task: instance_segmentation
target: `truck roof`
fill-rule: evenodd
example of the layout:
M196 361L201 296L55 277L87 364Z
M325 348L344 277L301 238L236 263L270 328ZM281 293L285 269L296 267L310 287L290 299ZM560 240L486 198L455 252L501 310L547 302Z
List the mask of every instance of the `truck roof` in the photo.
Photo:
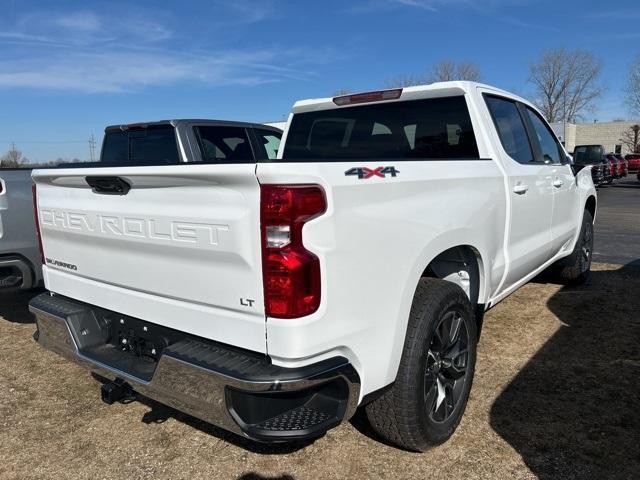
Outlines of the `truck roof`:
M519 101L535 108L529 101L511 93L496 87L478 82L464 81L447 81L415 86L389 89L382 89L379 91L391 91L400 90L401 94L397 99L389 100L384 100L384 102L392 102L458 95L462 95L472 90L480 87L490 90L499 95ZM300 113L319 110L342 108L334 103L334 98L341 97L347 97L351 95L358 95L360 92L338 96L303 100L295 102L293 109L293 113ZM344 105L347 109L350 105ZM377 102L366 102L369 103L379 103Z
M269 125L257 123L209 119L168 119L164 120L123 124L110 125L105 128L105 132L111 132L121 130L125 130L133 128L145 128L152 126L170 125L177 128L178 127L185 124L196 124L202 126L223 126L247 128L257 128L271 130L281 132L281 129Z

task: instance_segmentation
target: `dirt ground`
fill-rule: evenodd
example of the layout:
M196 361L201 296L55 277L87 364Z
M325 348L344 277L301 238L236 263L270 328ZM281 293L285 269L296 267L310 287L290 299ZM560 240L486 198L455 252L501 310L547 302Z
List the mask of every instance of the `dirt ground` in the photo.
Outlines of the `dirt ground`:
M383 444L373 435L362 413L315 442L275 448L257 445L238 438L168 408L147 401L107 406L99 400L99 383L86 371L40 347L30 338L36 327L26 309L29 295L0 295L0 479L50 478L98 479L105 478L218 478L222 479L297 478L634 478L640 477L640 268L598 263L588 286L571 289L539 280L527 285L488 313L480 344L476 377L467 411L458 431L448 443L424 454L408 453Z

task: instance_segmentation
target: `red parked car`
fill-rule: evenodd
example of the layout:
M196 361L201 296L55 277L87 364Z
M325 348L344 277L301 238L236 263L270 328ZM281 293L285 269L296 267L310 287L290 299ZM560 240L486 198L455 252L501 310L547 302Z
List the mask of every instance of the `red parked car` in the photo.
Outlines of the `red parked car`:
M619 173L621 177L627 177L628 173L628 164L624 157L620 154L616 154L612 155L618 160L618 167Z
M627 154L625 157L628 163L628 168L629 172L640 171L640 153L637 153L633 154Z
M621 175L621 171L619 171L619 164L617 158L615 158L612 154L608 154L605 159L609 162L611 173L613 179L618 179Z

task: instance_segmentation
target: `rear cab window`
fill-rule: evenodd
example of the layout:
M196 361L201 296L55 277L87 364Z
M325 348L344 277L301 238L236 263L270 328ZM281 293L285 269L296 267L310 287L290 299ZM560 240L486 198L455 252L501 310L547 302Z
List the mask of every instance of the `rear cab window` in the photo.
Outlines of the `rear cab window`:
M361 105L294 114L282 155L282 161L337 161L353 159L458 159L478 159L479 155L473 128L464 96L450 97Z
M175 165L181 163L178 151L175 129L170 125L162 125L142 128L131 128L123 130L106 130L100 160L101 166L140 166L163 165Z

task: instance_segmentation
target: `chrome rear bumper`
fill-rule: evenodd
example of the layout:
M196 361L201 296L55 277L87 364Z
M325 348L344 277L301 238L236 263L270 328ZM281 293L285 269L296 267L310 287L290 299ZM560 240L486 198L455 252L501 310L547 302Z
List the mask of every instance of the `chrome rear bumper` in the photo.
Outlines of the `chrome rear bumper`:
M286 368L273 365L267 357L187 335L163 349L148 376L135 374L136 357L129 352L124 352L109 343L110 327L103 309L47 293L32 299L29 308L36 318L38 330L34 336L40 345L85 366L104 378L123 380L136 392L230 431L260 441L285 441L316 437L355 414L359 397L360 385L358 374L348 360L342 357L335 357L310 365L298 368Z

